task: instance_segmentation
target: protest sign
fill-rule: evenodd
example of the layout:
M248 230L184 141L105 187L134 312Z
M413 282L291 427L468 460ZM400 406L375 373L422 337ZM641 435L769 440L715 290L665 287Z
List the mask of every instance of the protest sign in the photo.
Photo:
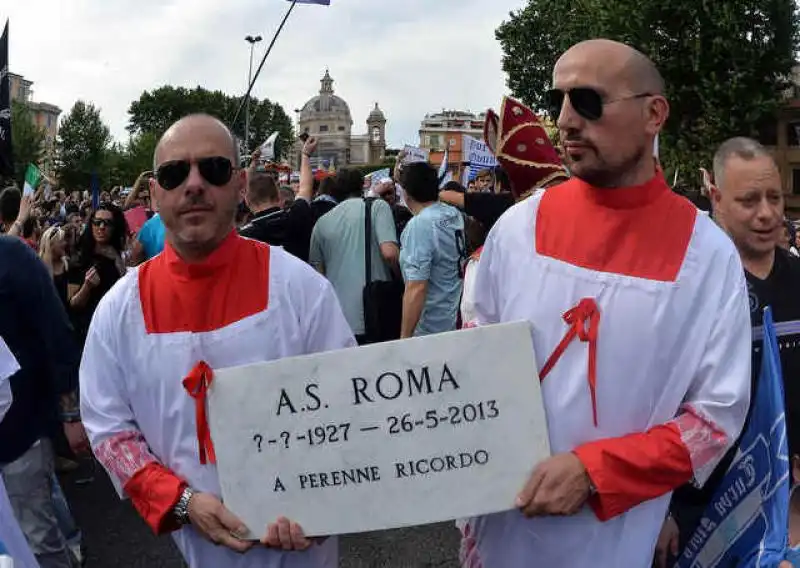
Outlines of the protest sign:
M429 151L425 149L408 145L405 145L403 151L405 155L403 162L405 164L420 162L429 162Z

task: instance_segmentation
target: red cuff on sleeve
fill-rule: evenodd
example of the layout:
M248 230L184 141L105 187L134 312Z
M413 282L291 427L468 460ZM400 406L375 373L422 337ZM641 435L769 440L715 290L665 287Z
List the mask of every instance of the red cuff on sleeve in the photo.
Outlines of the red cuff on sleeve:
M673 424L657 426L647 432L591 442L578 447L573 451L581 461L597 491L590 499L589 503L599 520L605 521L621 514L644 502L658 497L690 481L694 475L689 452L682 441L678 427Z
M151 462L138 470L124 486L125 493L131 498L132 504L152 530L159 535L168 533L181 528L171 514L187 484L161 464Z

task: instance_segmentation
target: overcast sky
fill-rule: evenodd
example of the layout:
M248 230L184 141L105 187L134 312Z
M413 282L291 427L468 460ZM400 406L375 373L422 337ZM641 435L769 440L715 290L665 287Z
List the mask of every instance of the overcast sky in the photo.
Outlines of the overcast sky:
M391 146L417 142L420 122L426 113L444 108L477 111L498 106L507 89L501 66L501 51L493 30L514 10L523 7L525 0L331 0L331 6L297 5L254 88L254 94L281 103L290 115L319 90L319 80L329 66L336 92L350 104L356 134L366 132L365 119L377 101L388 117L387 136ZM246 90L249 48L243 37L258 34L266 38L256 49L258 61L290 3L282 0L6 0L0 6L0 22L11 19L10 70L33 81L34 100L56 103L66 113L78 98L95 103L118 140L126 141L127 108L141 93L166 84L222 90L229 94L242 94Z

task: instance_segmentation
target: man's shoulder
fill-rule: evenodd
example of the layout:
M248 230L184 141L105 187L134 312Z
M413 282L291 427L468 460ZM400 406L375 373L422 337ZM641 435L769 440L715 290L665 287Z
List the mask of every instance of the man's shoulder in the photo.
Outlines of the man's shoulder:
M696 249L701 256L706 257L714 256L728 258L734 257L740 260L740 256L736 247L729 235L709 216L701 211L695 208L696 214L694 231L691 239L697 244Z
M269 271L271 283L279 285L281 290L286 290L289 296L310 290L319 291L327 285L327 279L307 263L281 248L270 246L270 264Z
M350 199L342 202L320 217L315 225L315 229L318 227L326 232L330 231L332 235L336 234L335 228L341 223L349 223L354 219L361 216L361 211L362 201L353 199Z
M163 222L161 218L159 213L156 213L146 221L142 226L141 230L153 230L158 227L163 226Z
M139 272L146 266L159 262L160 255L147 261L138 267L130 268L125 275L121 277L101 299L96 310L93 318L105 326L123 319L123 314L127 313L131 305L139 305L140 300L138 284L139 280Z

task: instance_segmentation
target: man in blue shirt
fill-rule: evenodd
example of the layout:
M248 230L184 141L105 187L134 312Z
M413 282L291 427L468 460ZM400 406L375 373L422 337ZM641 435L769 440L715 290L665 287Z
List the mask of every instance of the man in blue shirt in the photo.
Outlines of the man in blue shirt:
M155 213L141 228L137 236L137 240L134 246L133 253L133 264L135 265L148 260L158 255L164 248L165 236L165 231L164 226L159 214Z
M419 336L456 330L458 308L461 296L466 248L463 216L456 208L438 202L438 188L439 184L437 172L427 163L414 163L404 167L401 176L407 206L415 216L408 222L401 238L400 262L405 284L401 337Z

